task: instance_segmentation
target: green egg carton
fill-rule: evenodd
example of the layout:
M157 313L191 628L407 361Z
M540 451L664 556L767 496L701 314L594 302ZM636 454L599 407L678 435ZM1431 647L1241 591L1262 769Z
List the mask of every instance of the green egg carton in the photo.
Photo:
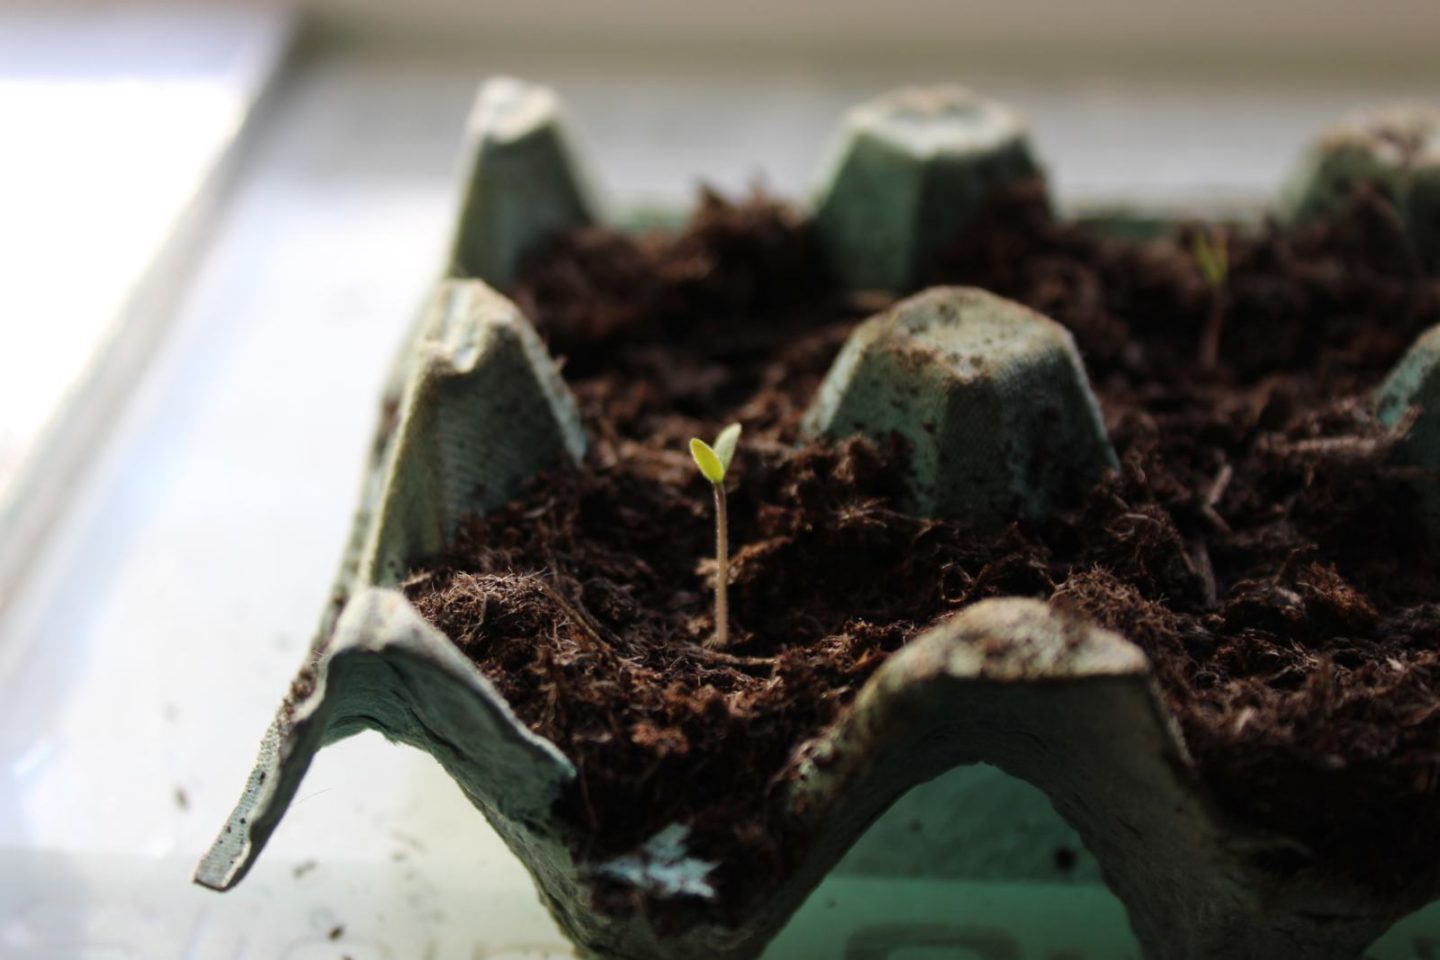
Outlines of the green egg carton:
M1127 639L1025 598L986 600L952 615L888 658L833 727L804 746L784 803L808 837L784 875L759 877L742 917L705 914L678 928L636 912L621 917L595 906L594 879L705 903L711 864L689 853L684 824L674 824L625 857L587 863L581 827L555 811L577 770L561 748L529 731L472 661L413 608L398 588L407 571L448 543L464 517L502 505L542 468L581 463L587 444L574 403L540 337L504 296L520 257L547 235L593 222L600 210L581 171L555 94L509 78L484 84L470 124L465 186L451 260L393 366L354 529L310 656L267 734L243 795L195 877L218 891L242 880L291 803L316 752L365 729L431 753L532 873L540 896L581 955L606 960L749 960L780 934L772 956L908 957L928 948L986 957L1138 956L1154 960L1356 958L1397 920L1435 898L1433 885L1380 898L1321 865L1278 869L1294 841L1229 820L1211 799L1162 700L1144 653ZM1093 483L1116 462L1073 342L1054 321L981 290L936 287L901 303L855 330L814 401L806 426L817 434L902 431L915 445L915 509L994 526L1017 514L1042 518L1063 495ZM860 105L845 121L815 206L815 225L849 287L899 289L912 282L923 259L961 231L992 191L1038 171L1021 118L958 87L907 90ZM1434 392L1434 346L1424 346L1384 391L1386 409L1408 408L1416 390ZM1017 919L1016 895L1047 905L1045 924ZM827 921L826 904L851 896L847 917ZM945 451L959 447L984 454L951 463ZM1311 163L1312 180L1331 176L1323 159ZM793 927L786 924L829 876ZM1294 200L1297 216L1323 204ZM974 904L993 902L987 926Z

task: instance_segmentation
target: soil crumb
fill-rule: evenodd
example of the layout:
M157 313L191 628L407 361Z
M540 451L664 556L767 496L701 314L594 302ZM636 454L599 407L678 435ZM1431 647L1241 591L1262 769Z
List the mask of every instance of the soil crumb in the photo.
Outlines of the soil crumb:
M580 772L563 810L590 840L581 855L598 860L632 851L673 821L690 825L693 854L716 861L722 912L767 894L754 880L784 867L799 845L780 803L795 748L835 721L880 662L937 619L988 596L1036 596L1118 631L1145 649L1204 779L1233 817L1287 833L1305 846L1294 866L1320 859L1379 889L1433 877L1440 850L1440 597L1434 550L1413 523L1409 479L1384 461L1392 439L1372 419L1365 399L1420 331L1440 321L1438 289L1410 269L1375 195L1362 193L1340 222L1296 232L1268 224L1225 227L1229 267L1222 294L1207 286L1192 255L1195 223L1139 240L1051 217L1039 184L1010 192L932 268L931 281L975 284L1035 307L1075 333L1122 467L1086 498L1052 519L982 535L953 522L904 515L907 450L899 440L806 441L798 421L849 329L890 301L839 291L804 220L760 195L734 204L708 192L683 232L633 236L595 227L565 236L530 261L513 295L560 358L593 440L586 470L547 473L504 509L471 520L451 548L410 576L404 588L420 610L478 663L529 726L561 747ZM730 480L732 646L710 652L713 531L710 496L685 447L733 420L746 427ZM1223 296L1217 363L1202 367L1195 356L1216 296ZM599 891L615 909L680 910Z

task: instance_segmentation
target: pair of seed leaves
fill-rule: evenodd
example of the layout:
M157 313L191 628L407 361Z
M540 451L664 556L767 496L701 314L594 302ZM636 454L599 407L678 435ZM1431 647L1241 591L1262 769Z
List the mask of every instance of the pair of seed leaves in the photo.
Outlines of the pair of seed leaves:
M1227 237L1222 228L1200 229L1194 236L1191 253L1206 284L1213 289L1223 286L1226 280L1229 265Z
M690 450L693 458L702 475L713 485L717 486L721 485L732 461L742 430L740 423L732 423L721 431L712 446L697 438L690 439Z

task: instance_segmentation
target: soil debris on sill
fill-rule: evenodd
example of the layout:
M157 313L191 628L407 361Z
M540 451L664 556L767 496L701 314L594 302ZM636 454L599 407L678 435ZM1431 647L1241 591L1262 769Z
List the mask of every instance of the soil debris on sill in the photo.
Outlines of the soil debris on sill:
M1440 596L1433 545L1420 541L1403 478L1382 464L1390 438L1371 419L1365 399L1422 329L1440 321L1436 285L1415 277L1366 193L1337 225L1290 233L1272 225L1231 230L1219 364L1206 370L1194 362L1210 302L1183 224L1159 240L1124 239L1050 217L1038 187L1014 191L936 265L931 280L980 285L1051 315L1077 336L1122 469L1062 516L982 536L951 522L903 515L905 448L897 441L804 442L797 422L848 331L887 299L839 293L803 220L760 196L733 205L708 192L684 233L635 237L596 227L564 237L530 263L513 295L560 358L593 440L587 470L546 474L506 508L472 519L459 539L404 585L415 605L482 667L526 724L561 747L580 771L564 810L592 841L584 856L599 859L632 851L672 822L691 826L692 855L722 863L712 879L732 907L796 853L779 804L794 748L832 723L883 659L935 619L988 596L1046 598L1123 634L1145 649L1205 780L1237 819L1286 831L1320 857L1379 887L1431 876L1440 853L1440 708ZM684 444L733 420L746 425L730 492L732 647L708 652L712 537L707 498Z

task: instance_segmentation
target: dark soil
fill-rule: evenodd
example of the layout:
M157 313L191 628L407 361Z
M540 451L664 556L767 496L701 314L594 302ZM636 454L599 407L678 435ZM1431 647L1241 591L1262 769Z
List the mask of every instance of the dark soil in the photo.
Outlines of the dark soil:
M587 469L548 474L505 509L473 520L451 550L408 580L409 596L491 676L521 718L575 760L580 777L563 810L590 837L589 858L622 854L674 821L690 824L695 854L723 862L714 877L729 907L766 892L754 883L794 855L780 801L794 748L833 721L883 659L936 619L987 596L1040 597L1118 631L1145 648L1204 778L1234 817L1285 832L1309 848L1284 869L1317 858L1375 887L1392 888L1433 873L1440 851L1440 594L1433 546L1419 538L1405 473L1383 464L1389 439L1369 417L1364 399L1422 329L1440 321L1437 287L1417 278L1383 201L1365 193L1340 223L1303 232L1231 227L1218 365L1201 370L1194 358L1213 298L1189 252L1193 225L1152 241L1124 240L1050 217L1039 186L1014 192L935 266L934 280L979 285L1034 306L1075 332L1123 468L1064 516L988 534L903 514L906 450L898 441L803 442L796 423L850 327L887 301L837 293L803 221L759 197L734 206L708 194L683 234L637 238L595 228L566 237L530 265L514 296L563 360L593 441ZM711 652L711 497L685 447L735 419L746 427L730 482L732 646Z

